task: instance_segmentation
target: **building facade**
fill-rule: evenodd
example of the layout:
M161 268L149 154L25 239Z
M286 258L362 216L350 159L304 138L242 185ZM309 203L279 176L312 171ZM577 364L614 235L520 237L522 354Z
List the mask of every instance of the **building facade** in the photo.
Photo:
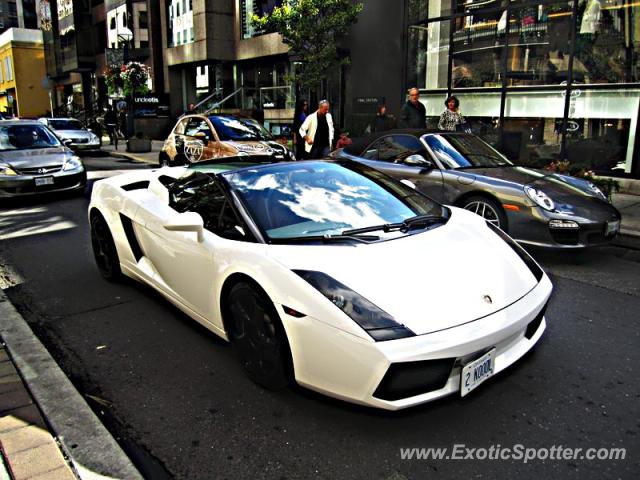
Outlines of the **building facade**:
M0 35L0 112L22 117L36 117L43 116L51 108L46 73L42 35L40 30L12 28Z
M421 91L421 101L426 105L430 125L435 127L447 96L454 93L460 101L461 111L471 123L473 130L498 147L511 158L525 164L540 166L562 159L601 174L640 177L640 134L638 120L640 105L640 3L624 0L533 1L475 0L407 0L406 56L406 87L417 86Z

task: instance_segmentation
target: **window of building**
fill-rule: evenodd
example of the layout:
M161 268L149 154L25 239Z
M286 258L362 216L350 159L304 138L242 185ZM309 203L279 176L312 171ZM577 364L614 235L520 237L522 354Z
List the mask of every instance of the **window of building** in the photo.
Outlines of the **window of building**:
M11 57L7 56L6 58L5 56L5 77L6 81L10 81L13 80L12 64Z
M115 30L117 28L116 23L116 17L112 17L110 21L110 28L111 30Z
M138 25L140 29L148 29L148 12L144 10L138 12Z
M0 61L0 83L4 82L3 75L3 71L2 66Z

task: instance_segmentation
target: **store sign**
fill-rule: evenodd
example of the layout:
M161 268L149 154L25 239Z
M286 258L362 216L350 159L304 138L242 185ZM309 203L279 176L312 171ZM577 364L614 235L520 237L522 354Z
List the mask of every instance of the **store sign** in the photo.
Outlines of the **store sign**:
M167 95L146 95L144 96L135 96L133 99L133 104L134 116L137 118L164 117L169 116L169 100Z
M353 108L356 113L367 113L376 112L377 108L381 103L380 97L355 97L353 101Z

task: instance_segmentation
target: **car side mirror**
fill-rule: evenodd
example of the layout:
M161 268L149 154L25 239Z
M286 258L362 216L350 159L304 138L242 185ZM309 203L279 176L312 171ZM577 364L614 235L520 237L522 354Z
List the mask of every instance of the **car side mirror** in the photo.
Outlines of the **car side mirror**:
M416 166L430 169L434 167L433 161L427 160L422 154L414 153L403 159L403 163L410 166Z
M200 244L204 239L203 229L204 231L204 223L201 215L195 212L183 212L185 213L180 213L172 217L165 223L164 228L169 231L188 232L195 232L197 235L197 240Z
M62 140L62 144L67 147L71 147L70 146L73 142L73 140L68 138Z

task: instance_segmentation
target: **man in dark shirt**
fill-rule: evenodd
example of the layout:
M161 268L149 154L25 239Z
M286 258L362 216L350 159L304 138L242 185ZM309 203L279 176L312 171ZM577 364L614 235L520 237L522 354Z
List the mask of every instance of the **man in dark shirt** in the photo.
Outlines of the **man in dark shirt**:
M398 124L399 128L426 128L426 110L423 104L419 100L419 91L416 87L409 90L409 99L402 107Z

